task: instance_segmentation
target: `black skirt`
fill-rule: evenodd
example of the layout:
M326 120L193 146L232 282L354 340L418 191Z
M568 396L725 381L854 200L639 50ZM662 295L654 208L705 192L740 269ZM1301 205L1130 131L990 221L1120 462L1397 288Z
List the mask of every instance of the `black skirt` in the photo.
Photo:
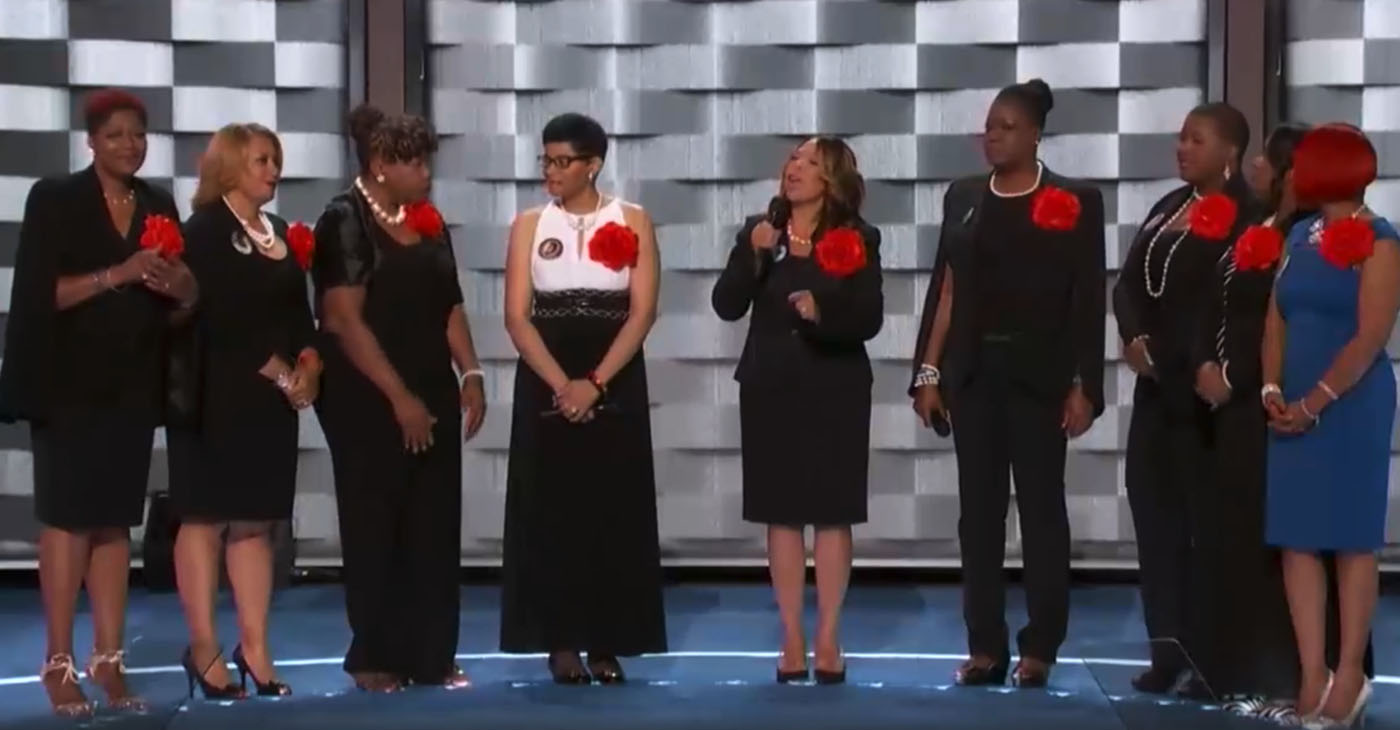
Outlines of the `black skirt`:
M639 352L609 383L607 398L591 423L573 425L558 415L544 415L554 409L552 391L524 362L517 363L510 444L504 536L501 650L511 652L585 651L623 656L667 651L662 595L648 393L643 354ZM629 301L627 291L537 292L533 321L552 355L571 378L584 378L604 356L625 320Z
M263 409L264 420L244 425L227 424L203 429L167 428L167 447L171 501L175 514L184 519L218 521L269 521L290 519L294 504L298 449L298 415L290 406L273 402L274 409ZM270 381L267 385L273 397L283 399Z
M155 427L154 420L145 409L86 407L79 409L66 409L40 424L31 425L36 517L42 525L68 530L132 527L142 524Z
M743 489L743 518L748 522L793 526L848 526L867 521L867 490L871 405L871 388L854 386L824 390L765 386L760 387L741 385L740 406Z

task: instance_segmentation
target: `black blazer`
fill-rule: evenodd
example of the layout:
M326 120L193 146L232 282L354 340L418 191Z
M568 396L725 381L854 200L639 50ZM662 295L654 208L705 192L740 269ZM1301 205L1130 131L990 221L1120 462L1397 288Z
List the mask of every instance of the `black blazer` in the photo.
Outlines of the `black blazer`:
M881 238L878 229L859 220L855 226L864 241L868 258L865 267L848 277L838 279L823 274L815 267L788 281L800 281L803 286L789 287L773 286L773 262L768 256L755 253L749 241L751 231L765 216L750 216L736 237L726 265L712 291L712 306L724 321L737 321L752 309L748 334L734 377L743 384L773 384L780 383L838 387L845 384L870 385L873 375L864 343L877 335L883 325L883 291L879 249ZM801 319L787 299L792 289L809 288L819 308L820 322L815 324ZM780 231L780 245L787 235Z
M133 383L151 383L152 409L159 416L166 327L173 302L137 285L102 294L61 313L55 304L58 277L92 273L121 263L134 253L147 214L159 214L179 222L179 213L171 194L136 177L132 182L137 207L129 235L125 239L112 227L96 171L91 167L69 175L40 179L30 190L21 227L0 377L0 422L43 422L54 407L65 404L122 402L145 407L146 394L133 392Z
M1081 212L1075 229L1063 232L1041 231L1045 245L1062 247L1063 255L1055 259L1055 271L1029 271L1028 275L1054 277L1067 283L1061 292L1041 287L1040 304L1036 309L1045 315L1034 319L1038 327L1015 342L1020 349L1013 378L1048 398L1064 399L1077 378L1097 417L1104 410L1104 333L1106 310L1105 226L1102 193L1092 184L1063 177L1045 169L1041 182L1073 192L1081 201ZM956 272L971 272L984 201L991 195L988 174L955 180L943 198L943 219L934 269L924 303L913 359L914 376L924 360L944 277L950 267ZM950 328L938 365L942 376L940 387L951 400L976 371L980 340L973 276L957 276ZM909 394L916 392L911 378Z
M1160 394L1168 411L1182 417L1199 417L1205 407L1195 392L1195 373L1207 353L1214 348L1213 339L1219 320L1211 315L1212 302L1219 296L1218 269L1239 235L1250 224L1260 219L1260 207L1240 175L1234 177L1224 191L1239 206L1235 222L1225 241L1205 240L1188 233L1172 259L1163 296L1157 300L1147 295L1145 277L1147 246L1154 234L1189 197L1193 188L1187 184L1168 193L1151 208L1144 224L1135 237L1113 289L1113 303L1121 340L1126 344L1145 334L1158 379L1139 378L1138 388ZM1169 246L1176 234L1165 233L1157 245Z

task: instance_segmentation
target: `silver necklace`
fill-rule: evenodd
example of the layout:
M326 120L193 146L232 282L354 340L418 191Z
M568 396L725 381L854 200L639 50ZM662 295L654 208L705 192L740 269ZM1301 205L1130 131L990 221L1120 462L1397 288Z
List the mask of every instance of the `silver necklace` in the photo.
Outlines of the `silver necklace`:
M1044 169L1043 163L1037 160L1037 172L1035 181L1030 187L1025 190L1013 193L1002 193L996 189L996 174L994 171L990 176L988 185L991 192L998 197L1005 198L1010 198L1021 197L1034 191L1040 187Z
M582 234L592 227L603 205L603 196L598 193L595 208L591 213L584 215L575 215L571 213L565 208L562 200L557 203L558 207L565 215L567 221L571 228Z
M389 226L399 226L405 221L406 212L403 206L399 206L394 215L389 215L383 207L368 191L361 178L357 176L354 180L355 187L366 200L375 216Z
M225 195L223 201L239 222L248 238L262 251L271 251L275 245L276 241L275 231L265 213L260 209L257 214L257 220L264 230L260 233L251 226L249 221L242 219Z
M1320 245L1322 237L1326 224L1326 220L1324 215L1319 215L1309 227L1309 233L1308 244L1315 247ZM1356 209L1347 217L1350 219L1356 219L1367 207L1363 205Z
M1189 227L1182 230L1169 249L1164 262L1159 286L1154 289L1150 272L1150 264L1152 253L1159 239L1186 210L1196 201L1200 199L1199 193L1193 190L1191 194L1182 206L1177 209L1170 218L1161 224L1150 239L1146 251L1144 261L1144 277L1147 294L1154 299L1160 299L1166 291L1169 268L1173 257L1183 240L1190 231Z

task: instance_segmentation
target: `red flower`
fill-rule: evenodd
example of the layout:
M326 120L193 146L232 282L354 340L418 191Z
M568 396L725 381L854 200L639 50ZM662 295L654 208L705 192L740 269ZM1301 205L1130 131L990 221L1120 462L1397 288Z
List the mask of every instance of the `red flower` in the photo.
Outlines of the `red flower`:
M1235 222L1238 210L1237 205L1233 199L1221 193L1212 193L1197 201L1190 214L1190 230L1196 236L1210 240L1221 240L1227 237Z
M598 229L588 243L589 258L614 271L620 271L624 268L637 266L639 252L639 242L636 233L626 226L613 222L608 222Z
M1236 268L1241 271L1266 270L1277 262L1282 253L1284 242L1283 236L1275 227L1268 225L1252 225L1243 232L1236 242L1232 254Z
M829 275L837 277L844 277L855 273L866 265L866 252L862 237L855 229L842 227L827 231L816 244L813 253L818 266Z
M1343 269L1357 266L1371 256L1374 247L1375 233L1369 221L1352 218L1347 218L1328 223L1322 232L1319 251L1323 258L1333 265Z
M184 249L184 243L179 224L169 217L162 215L148 215L144 222L143 231L139 240L139 245L144 249L156 249L163 257L172 258L181 255Z
M302 223L298 222L291 225L288 230L286 243L299 264L304 271L310 268L315 246L314 235L310 228Z
M1046 185L1037 192L1031 202L1031 215L1033 223L1041 229L1052 231L1069 231L1074 229L1077 224L1082 208L1080 201L1075 194L1062 188Z
M404 209L405 215L405 225L425 238L437 238L442 235L444 228L444 221L438 210L429 202L425 200L406 205Z

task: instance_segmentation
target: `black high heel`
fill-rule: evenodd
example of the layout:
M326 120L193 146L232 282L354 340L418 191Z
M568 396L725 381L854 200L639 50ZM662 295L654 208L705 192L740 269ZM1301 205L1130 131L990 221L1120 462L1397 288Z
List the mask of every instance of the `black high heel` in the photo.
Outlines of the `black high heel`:
M591 684L591 678L576 655L568 652L551 653L548 662L548 666L554 682L558 684ZM572 661L565 661L566 657Z
M586 670L592 675L592 679L600 684L620 684L625 683L626 677L620 664L616 657L611 655L589 653Z
M955 673L955 682L960 686L993 686L1004 685L1008 671L1009 657L1004 655L989 665L977 663L977 658L989 658L984 655L969 658Z
M194 695L194 689L197 683L204 698L210 700L242 699L246 694L238 686L231 683L222 687L215 686L205 679L205 673L223 658L221 650L202 672L195 667L191 647L187 646L183 653L181 663L187 679L188 698L192 699Z
M247 680L251 675L258 696L287 696L292 694L291 686L276 680L271 680L265 683L261 682L250 668L242 651L240 643L234 650L232 658L239 671L240 677L240 686L245 693Z

